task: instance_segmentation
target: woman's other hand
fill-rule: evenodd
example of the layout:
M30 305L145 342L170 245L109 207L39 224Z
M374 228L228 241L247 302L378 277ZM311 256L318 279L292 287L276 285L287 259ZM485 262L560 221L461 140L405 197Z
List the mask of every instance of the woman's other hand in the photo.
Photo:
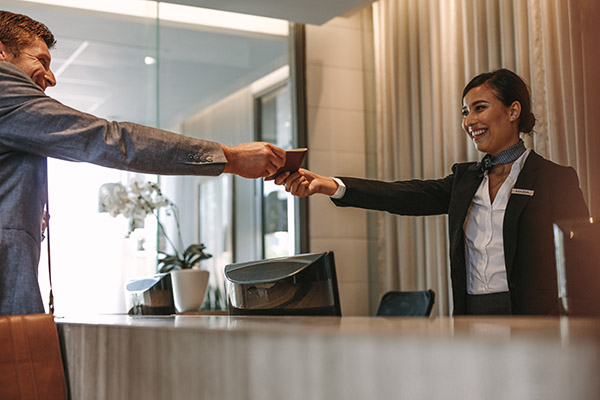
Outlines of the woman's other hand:
M337 191L338 185L332 178L319 175L305 169L301 168L298 171L290 173L291 172L286 172L279 175L275 178L275 183L279 185L285 185L285 189L293 195L299 197L307 197L317 193L324 194L330 196L334 194Z

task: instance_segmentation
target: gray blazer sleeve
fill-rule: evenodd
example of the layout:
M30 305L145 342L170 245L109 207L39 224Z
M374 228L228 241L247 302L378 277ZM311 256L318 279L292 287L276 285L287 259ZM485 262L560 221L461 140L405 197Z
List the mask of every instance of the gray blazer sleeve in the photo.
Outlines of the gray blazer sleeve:
M50 157L73 161L87 162L108 167L146 173L192 175L217 175L223 172L226 163L226 159L218 143L192 138L162 130L127 122L112 122L73 109L47 96L28 76L15 66L7 62L0 62L0 151L4 150L30 153L44 157Z

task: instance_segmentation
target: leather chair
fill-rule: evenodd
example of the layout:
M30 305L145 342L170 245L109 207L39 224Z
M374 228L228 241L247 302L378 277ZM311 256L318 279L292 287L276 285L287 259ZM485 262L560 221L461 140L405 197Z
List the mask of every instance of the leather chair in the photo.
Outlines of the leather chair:
M384 294L377 309L376 316L410 316L427 317L430 315L435 299L435 293L431 290L425 290L423 291L391 291Z

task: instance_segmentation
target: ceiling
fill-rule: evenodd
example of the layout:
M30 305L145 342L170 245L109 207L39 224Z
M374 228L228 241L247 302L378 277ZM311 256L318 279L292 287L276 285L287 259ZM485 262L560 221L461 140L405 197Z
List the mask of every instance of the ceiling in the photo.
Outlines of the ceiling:
M2 0L2 8L27 15L46 24L57 37L57 45L52 51L52 68L57 76L57 86L46 89L48 95L74 108L111 120L128 121L175 130L178 123L213 103L288 63L288 37L260 35L231 31L217 31L187 24L157 24L156 20L23 2ZM157 59L158 63L146 65L146 57Z
M375 0L164 0L167 2L179 4L223 10L288 20L297 23L320 25L335 17L358 10L371 4Z
M55 33L58 43L52 52L52 68L57 76L57 87L47 89L48 95L74 108L111 120L128 121L175 130L180 122L228 95L288 63L288 37L279 35L261 34L214 28L188 23L157 23L156 19L69 7L64 7L19 0L0 0L2 9L25 14L46 24ZM282 18L296 22L319 24L345 12L372 3L364 0L337 0L333 1L301 0L171 0L167 2ZM156 59L157 63L146 65L147 56Z

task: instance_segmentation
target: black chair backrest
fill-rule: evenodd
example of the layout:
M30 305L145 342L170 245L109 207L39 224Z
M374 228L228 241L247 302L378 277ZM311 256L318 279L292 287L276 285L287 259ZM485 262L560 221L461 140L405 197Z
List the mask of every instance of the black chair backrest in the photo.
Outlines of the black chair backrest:
M587 218L583 220L574 220L560 221L554 225L555 248L558 282L559 309L561 314L576 317L600 317L600 257L600 225L598 221L593 222Z
M435 299L435 293L431 290L415 291L410 292L404 291L390 291L383 295L375 316L416 316L427 317L430 315Z

